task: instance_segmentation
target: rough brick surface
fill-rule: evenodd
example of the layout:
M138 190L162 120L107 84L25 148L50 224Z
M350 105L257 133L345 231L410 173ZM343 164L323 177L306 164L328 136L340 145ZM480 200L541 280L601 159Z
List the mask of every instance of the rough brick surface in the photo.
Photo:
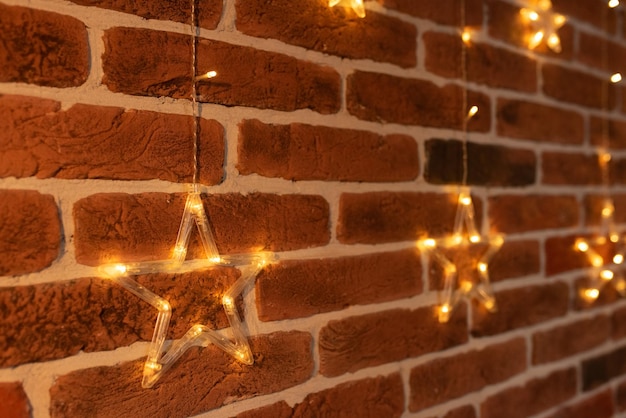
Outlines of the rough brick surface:
M612 379L626 374L626 364L622 361L626 353L626 347L622 347L613 351L585 360L581 363L582 377L582 387L584 391L588 391L596 387L606 383Z
M324 114L336 112L339 108L339 76L334 70L288 56L220 42L203 39L198 42L198 75L210 70L217 71L218 77L198 84L199 101L231 106L245 106L290 111L301 109L310 109ZM191 89L191 38L182 34L141 29L116 27L106 31L104 38L105 50L103 57L104 76L103 81L112 91L145 96L167 96L175 98L189 98Z
M612 325L611 330L613 339L622 339L626 337L626 308L622 308L613 312L611 319L611 323Z
M582 144L584 135L584 117L579 113L541 104L521 100L499 99L497 103L497 130L499 135L534 141L550 142L564 144Z
M335 376L365 368L397 361L431 352L440 351L466 342L468 338L466 311L459 307L445 327L438 323L434 308L426 307L412 311L406 310L394 310L331 321L320 331L319 341L320 357L320 373L326 376ZM393 341L393 344L382 344L383 341Z
M497 145L477 144L469 142L467 146L467 159L468 163L467 184L471 185L492 186L526 186L534 183L536 175L536 157L532 151L499 146ZM463 142L456 140L431 139L426 142L426 163L424 177L429 183L438 184L461 184L463 180Z
M35 191L21 190L0 190L0 251L0 276L9 275L13 276L39 271L51 265L58 255L61 248L61 224L57 206L53 196L41 194Z
M552 0L553 9L554 11L591 24L610 33L614 32L616 27L616 18L617 14L615 10L607 9L604 5L593 0L580 0L573 2L566 0Z
M0 366L12 366L32 362L38 362L70 356L82 351L88 352L110 350L129 345L137 341L150 341L153 333L157 312L152 306L142 301L120 286L105 279L90 279L86 278L73 281L29 286L9 287L0 289L0 305L2 312L0 319ZM221 302L221 296L235 281L240 274L234 269L218 268L213 270L176 275L164 273L134 278L142 285L169 301L172 307L172 316L167 339L181 338L187 330L198 322L214 328L223 328L229 326ZM48 309L42 310L44 304Z
M75 18L50 12L0 4L0 32L3 38L0 44L0 82L18 82L55 87L70 87L82 85L87 79L89 72L89 50L86 26Z
M586 195L584 199L585 221L586 225L594 225L599 226L602 222L602 216L601 212L604 207L606 196L599 194L593 194L591 195ZM626 222L626 195L622 194L612 193L610 196L614 204L615 210L613 218L615 223L620 224Z
M411 411L417 411L479 390L487 386L504 381L526 369L526 346L523 339L516 339L500 344L491 346L479 351L473 351L455 356L438 359L412 369L410 377L411 395L409 407Z
M337 235L340 241L347 244L364 243L371 244L398 241L410 241L425 236L439 236L452 232L457 203L457 196L431 193L389 192L372 192L374 193L354 194L346 193L341 196L337 229ZM478 214L481 213L479 199L475 199L474 203Z
M75 3L87 6L93 6L137 15L147 19L169 20L182 23L189 24L191 19L191 3L186 0L74 0L69 0ZM196 2L196 10L197 24L203 28L212 29L216 28L222 14L222 0L202 0Z
M517 233L536 230L566 228L578 225L579 217L579 211L578 202L575 196L561 195L502 195L489 198L489 216L492 224L498 231L506 233Z
M609 418L613 417L614 410L612 394L609 390L598 393L592 397L560 409L554 414L549 416L549 418L587 418L591 417L596 418Z
M537 90L537 79L536 62L527 56L514 53L508 50L491 46L486 44L472 43L471 47L467 48L467 80L495 88L517 90L527 92L533 92ZM425 68L431 72L449 78L462 78L462 64L461 60L463 43L460 36L434 32L427 32L423 36L426 49Z
M583 32L580 32L580 44L577 57L579 61L590 66L596 67L613 73L617 72L624 73L626 70L626 48L614 42Z
M545 184L559 185L563 184L568 185L593 185L602 183L602 176L597 154L585 154L558 152L545 152L542 156L542 183ZM572 167L576 168L574 171Z
M530 286L519 289L500 291L495 294L499 311L492 313L488 313L480 309L474 309L473 314L472 336L487 336L537 324L563 315L567 312L569 304L569 288L565 283L557 282L551 284L536 286Z
M546 261L546 275L552 275L576 269L591 267L588 256L574 249L577 238L585 238L589 240L597 238L593 236L577 235L569 235L563 236L548 238L545 245ZM615 246L610 242L604 245L594 245L593 248L599 255L608 260L614 256Z
M30 418L31 416L29 401L20 383L10 383L0 383L0 415L4 418Z
M626 122L613 119L592 117L590 125L590 130L591 142L595 145L602 147L616 149L626 149Z
M310 334L295 331L287 333L277 333L251 338L251 347L255 360L254 365L249 366L238 363L221 350L213 346L202 349L191 349L163 377L153 390L143 389L140 384L143 361L136 361L113 366L79 370L57 378L50 391L51 397L50 413L53 418L82 416L101 417L122 416L168 418L179 418L196 415L238 400L280 391L308 380L313 370ZM181 388L193 388L193 390L181 390ZM120 396L125 400L122 404L119 400Z
M257 37L276 39L308 49L355 59L371 59L375 61L389 62L404 67L414 67L416 63L416 44L417 32L414 25L392 17L371 12L367 13L364 19L346 19L347 13L340 8L329 8L327 3L314 0L300 0L296 8L290 0L238 0L236 4L237 14L237 28L245 34Z
M458 26L461 24L461 9L457 1L451 0L445 0L435 3L429 1L417 0L377 0L380 4L387 8L418 17L430 20L440 24ZM482 4L483 0L467 0L465 6L465 21L466 25L477 26L482 23Z
M489 269L490 281L495 282L512 278L519 278L530 275L540 273L540 250L538 241L515 241L505 240L504 244L498 252L494 255L489 264Z
M352 305L374 303L409 297L422 292L421 267L418 253L414 250L321 260L301 261L286 261L268 267L257 278L257 309L260 319L266 321L303 317L330 311L343 309Z
M616 408L618 411L622 411L626 410L626 382L621 382L623 383L619 384L615 390L615 398Z
M251 410L238 414L235 418L292 418L293 409L284 401L282 401L263 407L262 407Z
M440 87L429 81L397 77L383 74L358 71L348 76L346 97L348 112L360 119L382 123L393 123L441 128L460 129L467 114L467 110L462 109L462 102L463 89L459 86L451 84ZM468 95L468 103L479 106L480 110L468 123L468 130L484 132L489 130L491 122L490 115L491 102L489 98L483 94L470 91Z
M191 182L194 170L193 160L192 117L137 110L125 110L121 108L93 106L77 104L63 111L59 102L23 96L0 96L0 130L4 133L0 138L0 176L76 179L90 178L124 180L158 179L175 182ZM223 174L224 151L223 128L215 121L200 119L199 128L199 181L206 184L215 184L221 181Z
M493 395L481 404L481 418L525 418L557 405L575 396L577 388L577 377L575 368L554 372L550 375L532 380L520 387L514 387Z
M468 405L454 409L443 415L443 418L476 418L476 412L473 406L469 405ZM433 418L440 418L440 416L436 417L430 417Z
M74 206L76 258L82 264L97 265L107 261L163 260L170 258L183 212L185 196L180 194L147 193L134 195L124 194L96 194L80 200ZM205 197L205 210L211 223L220 253L236 253L256 251L264 249L274 251L302 248L326 244L329 240L328 219L328 203L319 196L307 195L274 195L255 193L244 196L239 194L210 195ZM199 247L198 237L191 244L189 256L204 256Z
M611 328L611 324L610 319L606 316L598 316L593 318L582 320L545 331L538 332L533 335L532 342L533 346L532 357L533 364L540 364L555 361L585 351L589 350L605 342L610 338Z
M255 173L268 177L279 177L291 180L326 180L379 182L406 181L415 179L419 172L417 144L412 137L404 135L392 135L382 136L370 132L301 124L281 125L269 125L256 120L245 120L239 125L238 170L242 175Z
M614 88L607 86L609 82L580 71L561 66L549 64L544 64L542 68L543 82L543 89L544 93L560 101L571 103L593 108L612 108L614 101L614 93L609 95L605 100L601 91L606 88L611 94Z

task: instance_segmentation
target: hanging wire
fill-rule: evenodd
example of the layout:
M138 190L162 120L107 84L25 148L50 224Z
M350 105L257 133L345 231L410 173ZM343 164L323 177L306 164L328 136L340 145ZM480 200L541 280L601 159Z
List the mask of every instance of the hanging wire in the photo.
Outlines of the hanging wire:
M462 83L462 107L461 109L463 137L462 142L462 186L466 186L468 178L468 124L469 118L467 117L468 97L467 81L468 77L467 62L467 47L465 41L462 40L461 61ZM460 0L460 19L461 33L465 32L466 20L465 0Z
M191 21L190 26L192 38L191 83L192 83L191 94L191 98L193 122L192 128L193 146L193 175L192 179L194 191L197 188L199 173L198 153L199 145L199 139L198 110L196 80L197 64L197 37L196 14L196 0L191 0Z
M610 211L612 216L606 216L608 212L602 216L602 228L605 232L612 233L612 219L613 205L610 196L610 167L609 167L611 156L609 152L610 145L609 134L609 121L607 113L609 112L609 83L602 79L601 92L601 104L602 108L601 123L601 148L598 156L601 173L601 177L603 193L603 211ZM608 69L608 40L603 40L601 51L602 69ZM607 32L607 8L602 8L602 26L605 32Z

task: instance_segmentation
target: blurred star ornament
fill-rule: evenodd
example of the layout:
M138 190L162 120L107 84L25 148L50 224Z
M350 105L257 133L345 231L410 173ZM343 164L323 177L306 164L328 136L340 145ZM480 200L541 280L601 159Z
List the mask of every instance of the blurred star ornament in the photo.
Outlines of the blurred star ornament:
M363 0L329 0L329 7L333 7L338 5L340 6L352 8L359 18L364 18L366 14L363 2Z
M552 12L552 5L550 0L534 0L530 2L529 7L522 8L519 12L528 23L533 33L529 36L528 44L530 49L534 49L544 41L550 49L559 54L562 49L558 30L565 24L566 20L565 16Z
M488 311L492 312L496 310L496 301L490 284L489 273L489 262L503 244L504 238L499 234L482 237L478 232L475 225L475 212L471 197L467 191L462 191L459 195L454 229L451 237L440 239L429 238L418 242L418 247L433 257L443 270L444 288L442 302L438 309L438 320L443 323L447 322L456 306L464 299L477 299ZM473 265L473 271L469 273L465 271L460 273L457 265L445 254L445 250L458 250L468 253L470 248L479 245L487 247L479 258ZM475 271L478 275L478 282L471 277Z

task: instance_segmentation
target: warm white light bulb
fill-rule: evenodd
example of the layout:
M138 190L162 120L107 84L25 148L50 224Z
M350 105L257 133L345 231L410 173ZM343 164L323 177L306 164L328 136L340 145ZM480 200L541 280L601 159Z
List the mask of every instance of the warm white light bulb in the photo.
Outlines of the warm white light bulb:
M624 256L621 254L616 254L613 258L613 262L616 264L622 264L624 261Z
M473 117L478 113L479 109L479 107L475 105L471 106L468 112L467 118L469 119Z
M589 249L589 245L584 241L579 241L578 243L577 241L576 247L579 251L584 252L588 251Z
M428 238L430 239L425 239L422 243L424 247L429 248L434 248L436 245L436 243L434 239Z
M483 273L487 272L487 264L483 262L479 262L477 266L479 271Z
M467 206L469 206L472 202L471 197L470 197L466 195L461 195L459 199L459 201L462 205Z
M619 6L620 3L619 0L611 0L608 2L608 6L611 8L614 8L618 6Z
M462 33L461 37L463 42L466 44L468 44L471 40L471 33L469 30L465 29Z
M600 277L604 280L608 281L614 278L614 274L612 271L608 270L603 270L602 272L601 270Z
M472 235L469 237L469 241L473 243L477 243L481 241L481 237L478 235Z
M594 288L590 288L592 289L585 289L583 292L583 297L587 299L588 300L594 300L598 298L599 296L599 290Z
M619 83L621 80L622 82L622 77L621 73L618 72L611 75L610 80L613 83Z

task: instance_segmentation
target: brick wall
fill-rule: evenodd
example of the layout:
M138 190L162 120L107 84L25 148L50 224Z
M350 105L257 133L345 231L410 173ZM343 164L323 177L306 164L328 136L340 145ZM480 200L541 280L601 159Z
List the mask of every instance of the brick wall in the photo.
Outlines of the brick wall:
M626 302L608 287L593 305L580 304L576 292L589 266L572 248L575 236L593 234L599 224L601 176L594 149L602 143L603 118L609 117L612 184L617 222L626 222L626 93L613 85L605 102L601 93L606 79L614 70L626 74L626 23L621 9L609 11L603 0L553 0L555 9L569 18L560 32L563 50L559 55L542 46L531 52L526 48L515 0L467 0L466 21L476 32L468 53L468 98L481 112L469 122L468 177L483 232L493 229L507 234L506 243L490 264L499 310L489 315L474 304L463 304L446 324L438 324L435 311L440 287L436 268L414 246L418 236L440 237L452 231L462 156L462 85L459 0L370 0L363 20L344 8L327 9L325 0L199 0L198 70L219 72L211 83L200 83L199 177L220 252L231 253L264 249L278 252L281 261L262 272L242 302L256 363L242 366L214 347L190 350L153 389L141 389L141 369L155 319L155 310L115 284L97 277L96 266L105 261L164 259L172 249L184 203L184 186L192 179L191 44L188 0L0 0L0 417L292 417L341 416L481 418L626 416ZM137 280L171 299L174 310L169 338L178 338L197 320L219 329L228 326L218 297L238 276L228 268L203 273L153 274Z

